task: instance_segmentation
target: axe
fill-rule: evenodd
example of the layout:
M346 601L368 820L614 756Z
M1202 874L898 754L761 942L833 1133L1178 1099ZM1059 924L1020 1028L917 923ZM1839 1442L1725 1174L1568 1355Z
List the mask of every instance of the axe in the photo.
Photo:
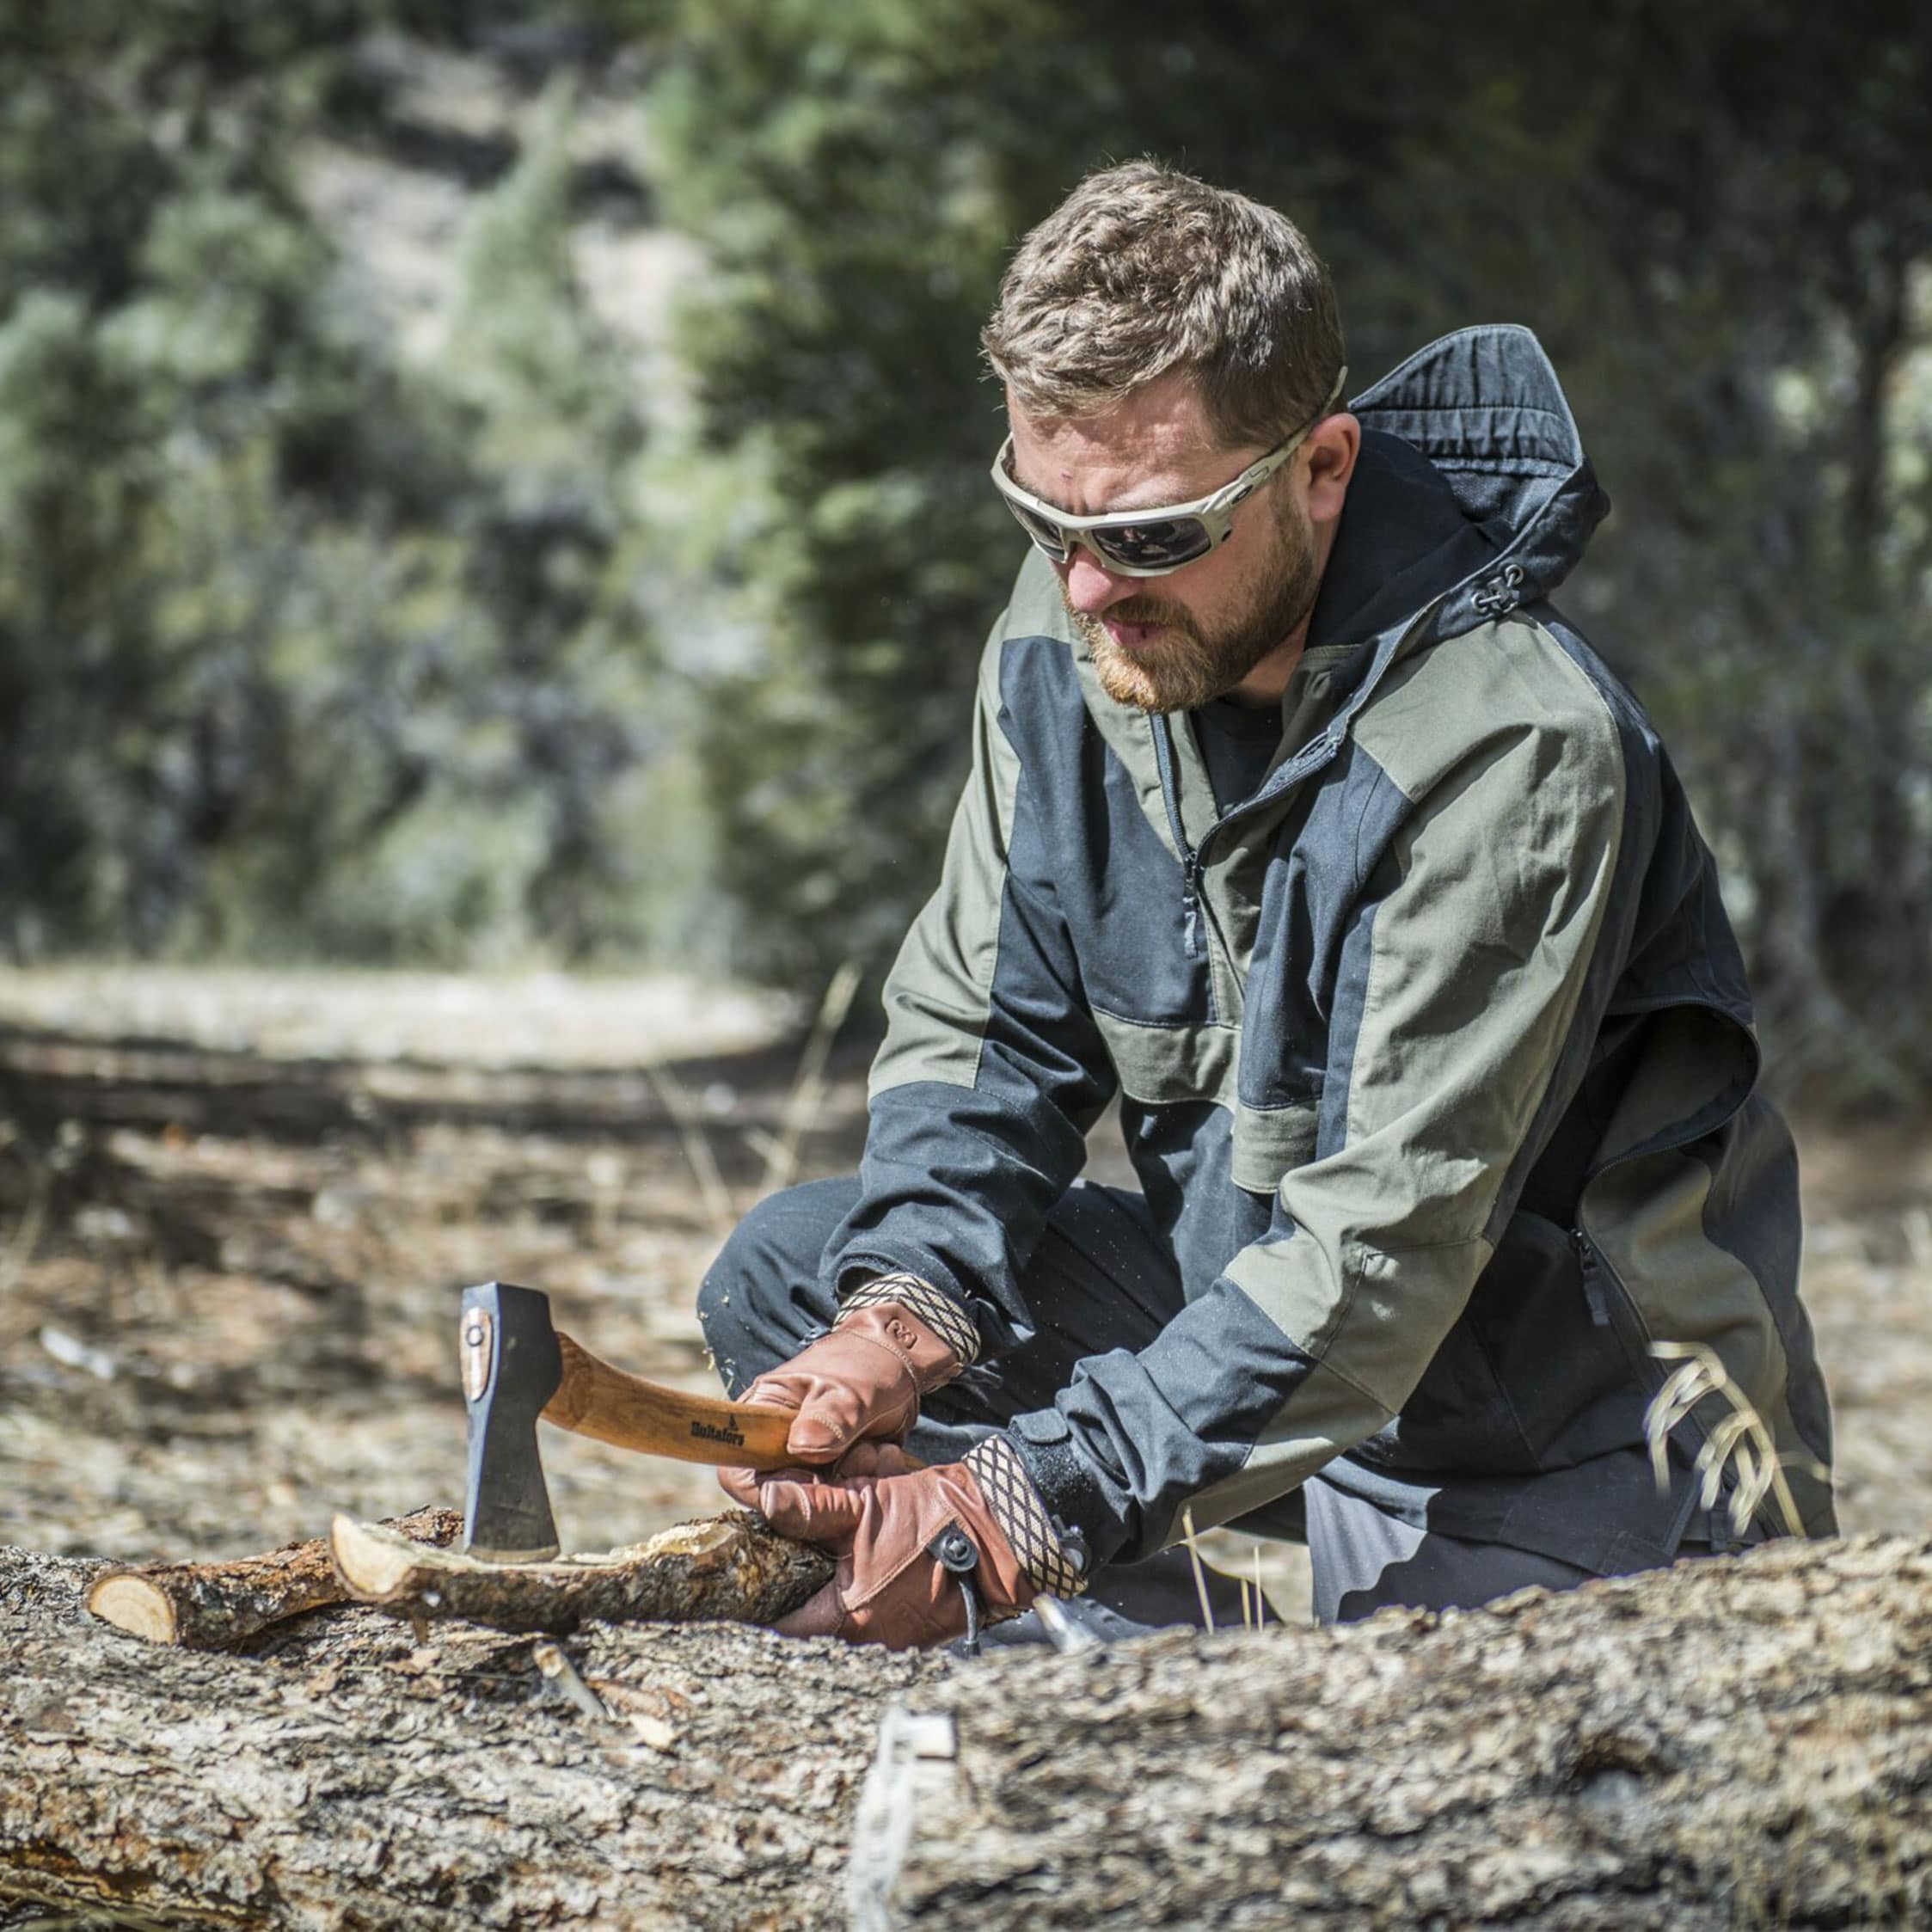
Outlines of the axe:
M796 1462L785 1451L790 1413L676 1391L623 1371L596 1358L553 1326L548 1297L531 1289L494 1282L464 1290L459 1326L463 1382L468 1407L469 1462L465 1547L473 1555L495 1562L536 1561L555 1556L559 1547L537 1446L537 1420L624 1448L702 1463L776 1470Z

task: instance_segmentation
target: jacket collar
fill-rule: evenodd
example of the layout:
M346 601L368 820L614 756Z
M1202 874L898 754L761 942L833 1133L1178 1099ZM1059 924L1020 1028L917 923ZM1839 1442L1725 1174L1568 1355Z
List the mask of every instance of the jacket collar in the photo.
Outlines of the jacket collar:
M1535 334L1519 325L1487 325L1457 331L1423 347L1351 403L1369 443L1399 438L1408 451L1396 465L1411 493L1423 487L1412 457L1424 458L1479 549L1432 521L1414 527L1432 541L1413 546L1407 563L1378 539L1370 573L1393 591L1392 573L1405 580L1407 610L1416 613L1434 596L1444 599L1429 628L1432 636L1453 635L1515 606L1550 594L1574 567L1610 505L1581 445L1580 434L1554 370ZM1401 618L1386 594L1374 594L1370 610L1345 619L1346 635L1359 638ZM1369 511L1386 492L1371 467ZM1407 525L1399 516L1392 530L1398 543ZM1358 573L1337 584L1338 598Z
M1570 571L1608 509L1557 378L1535 335L1518 325L1489 325L1457 331L1423 347L1349 405L1365 426L1365 451L1310 624L1310 648L1344 647L1345 656L1326 693L1327 723L1276 768L1250 805L1280 794L1331 760L1397 657L1469 629L1551 592ZM1132 773L1148 818L1183 850L1168 760L1156 758L1154 741L1168 727L1107 696L1064 607L1050 567L1030 552L1008 615L1022 632L1037 630L1071 643L1089 714Z

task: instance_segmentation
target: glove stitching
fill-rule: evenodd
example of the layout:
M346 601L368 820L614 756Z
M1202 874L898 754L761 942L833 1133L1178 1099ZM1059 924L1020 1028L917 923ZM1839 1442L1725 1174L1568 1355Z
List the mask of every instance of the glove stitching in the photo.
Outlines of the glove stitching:
M831 1439L827 1446L841 1455L856 1442L876 1436L899 1440L918 1419L920 1399L919 1379L910 1360L888 1341L870 1334L854 1334L845 1338L848 1341L870 1344L892 1358L911 1388L893 1398L892 1407L874 1408L855 1426L836 1421L822 1410L815 1410L813 1419L828 1430ZM812 1371L800 1377L796 1362L756 1378L739 1400L748 1403L785 1409L796 1418L825 1391L845 1394L844 1383ZM889 1425L883 1431L877 1426L882 1421Z
M875 1278L857 1286L843 1297L834 1327L841 1326L848 1315L863 1308L894 1302L925 1324L957 1358L961 1367L971 1366L981 1354L979 1334L968 1312L948 1294L911 1273L904 1272Z

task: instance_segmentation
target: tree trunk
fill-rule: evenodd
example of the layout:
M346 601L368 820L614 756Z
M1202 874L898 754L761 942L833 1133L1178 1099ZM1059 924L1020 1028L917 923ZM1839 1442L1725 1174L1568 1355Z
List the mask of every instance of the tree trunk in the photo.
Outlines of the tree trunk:
M258 1557L109 1570L96 1579L87 1596L87 1609L104 1622L150 1641L206 1649L233 1647L277 1621L352 1599L331 1561L328 1541L312 1538ZM454 1543L463 1533L462 1513L450 1509L425 1508L394 1520L388 1529L405 1542L440 1549Z
M793 1642L741 1624L598 1624L562 1642L446 1622L420 1644L405 1622L377 1609L346 1606L272 1628L240 1656L147 1646L88 1616L82 1603L96 1565L0 1549L0 1913L9 1897L104 1912L108 1922L351 1932L364 1928L678 1927L679 1932L837 1926L849 1824L886 1698L945 1667L940 1660Z
M886 1728L879 1775L868 1785L853 1855L856 1926L1014 1928L1492 1927L1690 1931L1756 1924L1801 1928L1927 1923L1932 1900L1932 1548L1874 1539L1844 1544L1776 1543L1743 1561L1705 1561L1556 1597L1530 1591L1477 1613L1389 1613L1354 1628L1161 1639L923 1684Z
M1932 1548L1897 1540L1794 1545L1438 1618L1396 1611L1354 1628L1170 1635L1077 1655L997 1652L978 1665L792 1642L739 1625L592 1624L562 1644L446 1622L420 1645L396 1619L347 1608L273 1628L241 1657L143 1647L84 1616L87 1564L0 1551L0 1634L13 1666L0 1677L0 1893L143 1913L166 1923L318 1928L557 1925L704 1928L949 1926L1671 1928L1925 1923L1932 1886ZM855 1831L860 1785L889 1708L883 1749Z

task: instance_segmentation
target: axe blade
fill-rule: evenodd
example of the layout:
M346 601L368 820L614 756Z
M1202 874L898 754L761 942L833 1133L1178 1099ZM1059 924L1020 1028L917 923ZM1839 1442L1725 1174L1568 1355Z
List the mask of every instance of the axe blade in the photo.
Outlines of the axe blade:
M555 1557L560 1550L537 1445L537 1420L562 1382L561 1359L546 1295L508 1284L492 1282L464 1290L459 1323L464 1389L468 1406L469 1459L464 1548L475 1557L492 1562L536 1561Z

